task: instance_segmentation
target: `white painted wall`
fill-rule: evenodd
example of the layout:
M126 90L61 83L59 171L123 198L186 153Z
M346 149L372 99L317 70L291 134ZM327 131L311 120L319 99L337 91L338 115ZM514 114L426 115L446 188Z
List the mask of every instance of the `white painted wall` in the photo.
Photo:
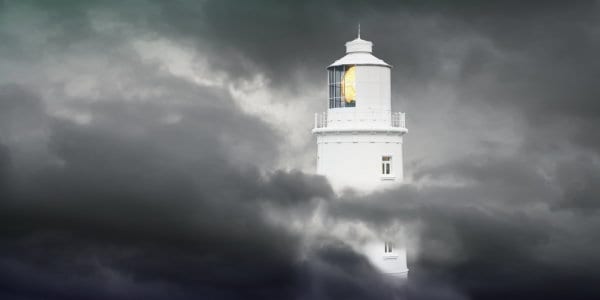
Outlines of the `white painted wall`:
M356 94L357 100L356 108L360 111L391 112L391 99L390 95L391 91L390 82L390 68L385 66L356 66Z
M336 190L341 190L347 186L362 191L372 191L379 188L390 187L397 183L402 182L403 178L402 149L402 137L399 133L343 132L335 133L317 134L317 173L325 175ZM392 175L382 175L381 164L383 155L392 156Z

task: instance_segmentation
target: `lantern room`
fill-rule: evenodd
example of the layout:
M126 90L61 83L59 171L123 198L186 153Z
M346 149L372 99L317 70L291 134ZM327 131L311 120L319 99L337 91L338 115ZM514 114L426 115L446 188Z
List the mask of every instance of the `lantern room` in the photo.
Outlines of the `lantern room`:
M391 108L390 89L390 72L391 66L372 54L372 42L358 38L346 43L346 55L333 63L328 68L329 106L330 109L342 108L355 108L360 111L384 111L389 112Z

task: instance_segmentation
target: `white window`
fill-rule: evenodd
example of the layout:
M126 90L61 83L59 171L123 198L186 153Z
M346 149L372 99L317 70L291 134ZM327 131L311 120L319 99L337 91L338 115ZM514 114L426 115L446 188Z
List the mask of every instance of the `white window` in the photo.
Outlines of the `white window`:
M382 175L388 175L392 174L392 168L391 170L392 162L392 156L382 156L381 169Z

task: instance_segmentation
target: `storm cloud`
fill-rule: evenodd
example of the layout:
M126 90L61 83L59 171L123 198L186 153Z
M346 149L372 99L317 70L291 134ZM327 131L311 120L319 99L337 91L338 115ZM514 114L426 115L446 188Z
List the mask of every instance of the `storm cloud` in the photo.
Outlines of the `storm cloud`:
M600 127L600 64L600 4L596 1L487 1L416 1L86 1L0 1L0 296L4 299L447 299L588 299L600 296L595 284L600 279L599 240L600 145L595 130ZM359 21L363 38L374 42L375 55L392 64L393 108L407 112L409 132L404 139L406 185L366 195L349 191L336 195L324 177L314 175L315 149L311 136L312 112L325 110L324 67L343 54L343 43L354 38ZM378 274L353 246L366 232L394 235L393 228L403 228L409 248L410 281L401 287Z

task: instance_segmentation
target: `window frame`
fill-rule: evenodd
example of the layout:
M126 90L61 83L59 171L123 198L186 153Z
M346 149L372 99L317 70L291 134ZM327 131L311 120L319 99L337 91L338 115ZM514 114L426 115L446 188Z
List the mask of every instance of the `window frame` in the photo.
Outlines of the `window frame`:
M389 253L393 253L394 244L391 242L384 242L384 253L388 254Z
M393 164L393 156L391 155L382 155L381 158L381 173L379 173L383 176L393 176L393 169L394 171Z

